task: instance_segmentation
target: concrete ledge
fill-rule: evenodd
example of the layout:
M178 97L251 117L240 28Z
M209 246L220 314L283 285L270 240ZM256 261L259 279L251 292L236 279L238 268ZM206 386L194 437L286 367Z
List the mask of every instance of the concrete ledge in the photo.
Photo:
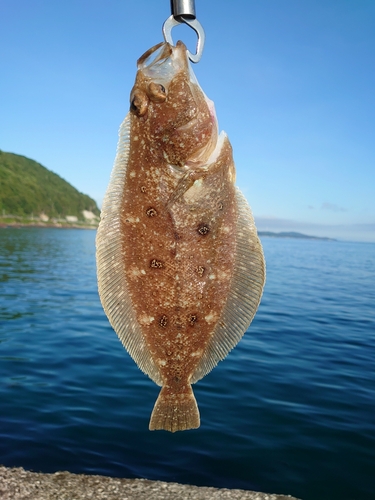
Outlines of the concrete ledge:
M286 495L269 494L235 489L220 489L208 487L201 487L140 479L123 479L94 475L73 474L68 472L59 472L52 474L38 473L26 471L22 468L8 468L0 466L0 499L5 500L122 500L254 500L298 500L293 497Z

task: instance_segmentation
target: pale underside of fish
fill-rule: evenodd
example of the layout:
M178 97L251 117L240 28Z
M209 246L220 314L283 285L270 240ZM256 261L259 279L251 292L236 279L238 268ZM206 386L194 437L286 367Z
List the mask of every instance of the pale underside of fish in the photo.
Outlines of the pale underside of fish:
M97 268L99 293L105 311L111 324L125 347L141 370L162 387L151 416L149 428L173 431L197 428L200 424L199 412L191 385L209 373L239 341L251 322L260 302L265 279L265 265L262 249L250 209L243 195L235 186L235 170L230 143L224 131L219 135L213 103L206 97L197 82L188 62L185 46L179 41L175 47L164 42L150 49L138 61L138 70L131 96L131 108L120 128L116 159L103 204L100 224L97 235Z

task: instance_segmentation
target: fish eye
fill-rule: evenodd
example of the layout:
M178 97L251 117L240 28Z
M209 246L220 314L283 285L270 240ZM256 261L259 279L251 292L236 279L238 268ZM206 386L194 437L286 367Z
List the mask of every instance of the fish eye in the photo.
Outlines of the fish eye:
M148 87L148 94L151 100L158 103L163 102L166 100L166 91L165 87L161 84L153 82L151 82Z

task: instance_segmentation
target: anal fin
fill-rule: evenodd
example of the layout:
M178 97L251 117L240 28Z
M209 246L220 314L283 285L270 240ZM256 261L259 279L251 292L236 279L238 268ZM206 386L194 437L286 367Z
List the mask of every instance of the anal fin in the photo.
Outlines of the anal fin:
M172 394L166 387L162 387L151 415L149 427L150 430L164 430L172 432L198 428L200 425L200 417L198 408L195 397L192 390L191 385L187 385L183 393Z

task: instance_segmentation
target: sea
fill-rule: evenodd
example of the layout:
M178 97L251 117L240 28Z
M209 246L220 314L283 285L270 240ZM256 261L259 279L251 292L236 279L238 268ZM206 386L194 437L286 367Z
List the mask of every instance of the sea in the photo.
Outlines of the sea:
M129 478L143 478L190 484L288 494L304 500L358 500L375 499L375 244L334 241L262 238L267 265L267 281L258 313L238 346L208 375L194 386L201 415L201 427L195 430L173 433L148 430L148 422L159 388L139 370L122 346L103 312L97 292L94 230L41 228L2 228L0 232L0 465L45 472L66 471Z

